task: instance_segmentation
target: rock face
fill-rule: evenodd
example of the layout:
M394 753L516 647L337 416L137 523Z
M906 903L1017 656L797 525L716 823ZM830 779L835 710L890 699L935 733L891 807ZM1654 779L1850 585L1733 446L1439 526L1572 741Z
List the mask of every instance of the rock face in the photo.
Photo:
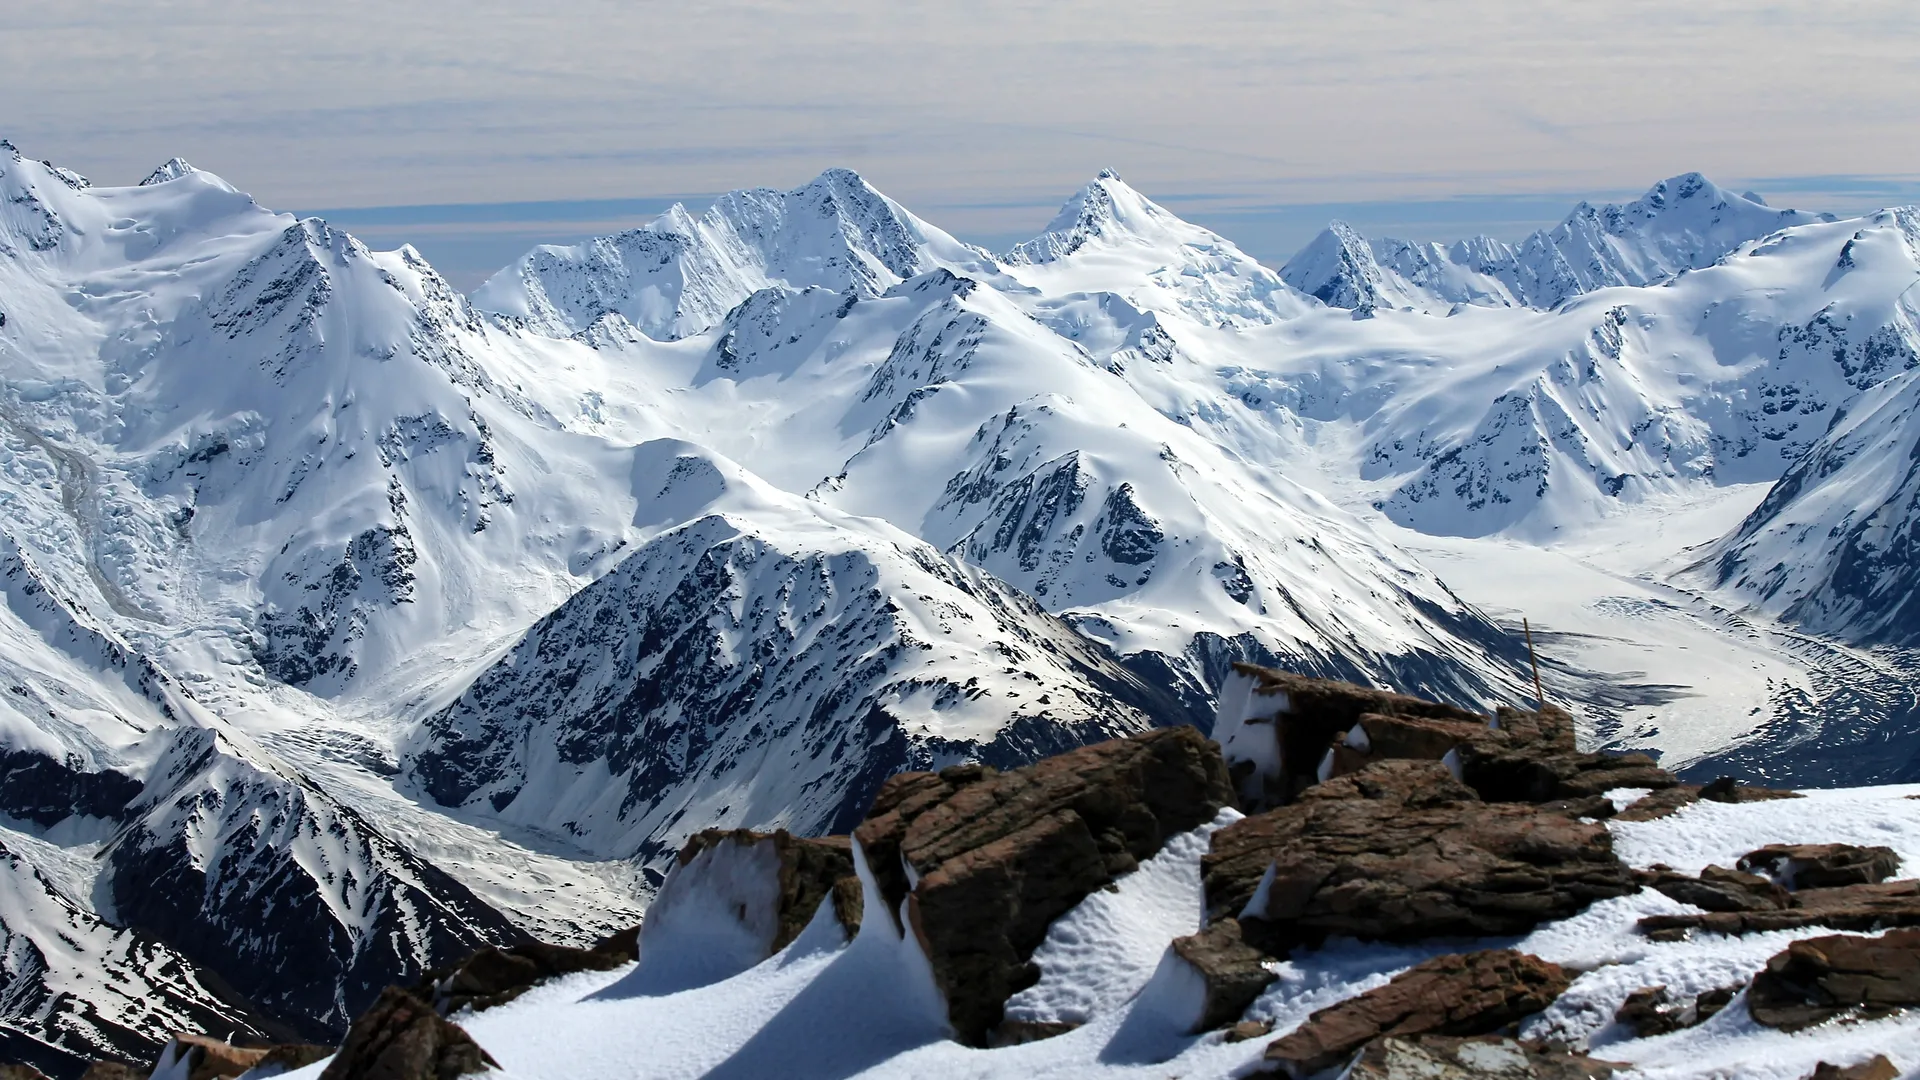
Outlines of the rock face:
M1459 1038L1425 1036L1409 1039L1388 1037L1371 1042L1344 1075L1344 1080L1605 1080L1623 1065L1563 1052L1556 1052L1502 1037Z
M1770 911L1787 907L1791 900L1787 890L1769 879L1755 874L1708 865L1698 876L1690 876L1667 870L1636 875L1642 883L1676 900L1714 912Z
M1793 1032L1840 1016L1868 1020L1920 1005L1920 929L1895 930L1877 938L1841 935L1796 941L1770 959L1765 969L1756 975L1746 997L1749 1011L1756 1022Z
M1560 811L1525 805L1483 803L1436 761L1386 761L1309 789L1298 803L1236 822L1215 833L1202 872L1210 918L1239 917L1250 941L1276 955L1336 933L1363 939L1412 940L1436 936L1478 936L1521 933L1544 921L1570 916L1594 901L1636 891L1631 872L1615 857L1607 828Z
M1902 880L1833 888L1803 889L1788 895L1785 905L1777 909L1724 910L1698 914L1651 916L1639 921L1638 928L1655 940L1681 940L1694 930L1726 934L1741 934L1822 926L1843 930L1865 931L1892 926L1920 926L1920 880Z
M1463 709L1410 696L1290 673L1246 663L1236 663L1221 695L1215 730L1241 799L1241 807L1249 812L1284 804L1320 779L1320 765L1336 742L1365 755L1367 744L1355 731L1367 716L1402 753L1385 755L1440 758L1459 741L1486 730L1487 718Z
M1676 997L1664 986L1649 986L1631 992L1615 1014L1614 1021L1633 1031L1637 1037L1645 1038L1669 1033L1690 1027L1710 1018L1724 1008L1740 990L1740 986L1725 987L1705 992L1693 998Z
M1572 980L1558 966L1510 949L1438 956L1403 973L1384 986L1314 1013L1302 1026L1269 1045L1264 1061L1289 1076L1303 1076L1344 1063L1357 1049L1382 1036L1450 1035L1463 1036L1491 1034L1547 1007L1568 988Z
M1867 1061L1844 1067L1824 1062L1818 1064L1810 1080L1898 1080L1901 1071L1884 1055L1876 1055Z
M389 987L372 1007L352 1023L347 1039L321 1075L322 1080L451 1080L497 1067L497 1063L458 1026L439 1016L430 1005L404 990Z
M1051 923L1090 894L1158 852L1168 838L1207 823L1233 801L1227 772L1216 747L1191 727L1160 730L1086 747L1007 773L976 765L894 776L883 786L867 820L854 832L891 913L905 900L907 917L946 997L952 1027L963 1042L982 1046L1002 1018L1006 998L1037 980L1039 972L1029 959Z
M1667 816L1686 806L1702 801L1733 804L1802 797L1798 792L1765 788L1741 784L1731 777L1722 777L1706 785L1678 784L1653 791L1619 812L1617 820L1632 822L1653 820Z
M0 1080L49 1080L42 1073L31 1065L10 1063L0 1063Z
M264 1047L242 1048L202 1034L175 1034L164 1049L153 1071L153 1076L167 1080L213 1080L235 1077L253 1068L268 1053Z
M1768 875L1790 889L1841 887L1862 884L1877 884L1893 876L1899 870L1900 860L1892 849L1881 846L1866 847L1846 844L1809 844L1805 845L1771 845L1751 852L1739 860L1739 870Z
M638 925L606 938L587 950L535 941L505 948L489 947L481 949L457 965L428 972L412 990L420 998L431 1002L444 1016L470 1008L476 1011L501 1005L548 979L579 972L610 970L632 961L637 953Z
M1619 787L1668 788L1679 782L1644 754L1608 755L1578 751L1571 714L1550 706L1532 713L1503 708L1492 718L1447 704L1240 663L1223 691L1215 728L1245 809L1256 810L1286 804L1316 783L1358 770L1379 759L1441 760L1484 800L1536 802L1589 798Z
M1215 923L1200 933L1175 939L1171 945L1173 952L1200 976L1205 987L1201 1017L1194 1026L1193 1034L1227 1025L1238 1019L1277 975L1265 965L1266 955L1244 942L1238 920L1226 919Z

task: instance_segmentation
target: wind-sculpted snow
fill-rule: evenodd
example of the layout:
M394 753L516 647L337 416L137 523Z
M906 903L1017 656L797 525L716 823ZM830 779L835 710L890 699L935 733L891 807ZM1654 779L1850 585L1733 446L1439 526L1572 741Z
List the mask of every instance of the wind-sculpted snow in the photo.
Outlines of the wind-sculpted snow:
M1457 304L1548 309L1578 295L1606 287L1651 285L1683 271L1705 267L1745 245L1786 228L1834 219L1829 215L1769 208L1756 196L1731 194L1695 172L1663 180L1634 202L1595 206L1582 202L1555 228L1535 232L1514 246L1483 235L1449 244L1364 237L1343 222L1334 222L1287 263L1280 275L1290 285L1330 305L1365 312L1387 307L1442 315Z
M903 279L941 266L973 274L993 274L992 259L907 213L851 171L836 169L793 191L758 189L729 193L697 219L679 204L645 227L572 247L541 246L490 280L474 295L483 308L513 317L543 333L562 337L583 331L607 313L617 313L650 337L668 339L697 334L717 324L740 302L761 289L778 284L801 290L815 285L848 296L872 296Z

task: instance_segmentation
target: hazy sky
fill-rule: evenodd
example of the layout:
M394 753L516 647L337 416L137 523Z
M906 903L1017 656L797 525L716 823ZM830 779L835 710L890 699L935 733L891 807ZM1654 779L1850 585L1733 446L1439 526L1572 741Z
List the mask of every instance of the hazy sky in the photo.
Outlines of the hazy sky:
M174 153L219 173L271 206L304 210L522 204L333 214L374 239L410 238L461 276L530 241L639 221L667 202L749 185L795 186L829 165L849 165L923 216L968 239L995 243L1037 231L1064 196L1108 165L1147 193L1276 262L1336 211L1363 225L1443 238L1483 229L1516 235L1583 196L1617 197L1689 168L1783 204L1846 210L1920 198L1920 16L1911 0L1777 4L1749 2L1447 3L969 2L691 3L459 0L0 3L0 136L105 183L130 183Z

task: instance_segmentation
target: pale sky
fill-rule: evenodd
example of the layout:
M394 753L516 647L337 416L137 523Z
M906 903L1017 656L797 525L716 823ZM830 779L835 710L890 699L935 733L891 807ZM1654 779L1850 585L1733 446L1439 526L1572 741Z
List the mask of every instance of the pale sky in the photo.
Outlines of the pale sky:
M503 263L513 248L643 220L665 203L747 186L796 186L830 165L851 166L925 218L967 239L995 244L1037 231L1060 201L1103 167L1116 167L1132 185L1276 263L1336 212L1367 228L1441 239L1483 230L1514 235L1562 215L1574 199L1631 196L1662 177L1697 168L1736 190L1754 186L1776 204L1845 211L1920 199L1920 6L1905 2L1415 3L1004 2L656 3L578 0L513 5L496 0L164 2L0 0L0 136L105 183L128 183L177 153L281 209L323 210L374 240L412 239L470 286L475 266Z

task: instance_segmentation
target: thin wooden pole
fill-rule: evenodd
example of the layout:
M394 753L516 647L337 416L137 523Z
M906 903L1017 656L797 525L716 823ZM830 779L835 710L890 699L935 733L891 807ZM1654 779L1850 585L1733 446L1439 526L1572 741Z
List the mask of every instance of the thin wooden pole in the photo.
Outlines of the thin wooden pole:
M1528 650L1536 694L1537 708L1543 710L1546 704L1542 688L1538 663L1530 628L1530 623L1523 615L1523 630Z

